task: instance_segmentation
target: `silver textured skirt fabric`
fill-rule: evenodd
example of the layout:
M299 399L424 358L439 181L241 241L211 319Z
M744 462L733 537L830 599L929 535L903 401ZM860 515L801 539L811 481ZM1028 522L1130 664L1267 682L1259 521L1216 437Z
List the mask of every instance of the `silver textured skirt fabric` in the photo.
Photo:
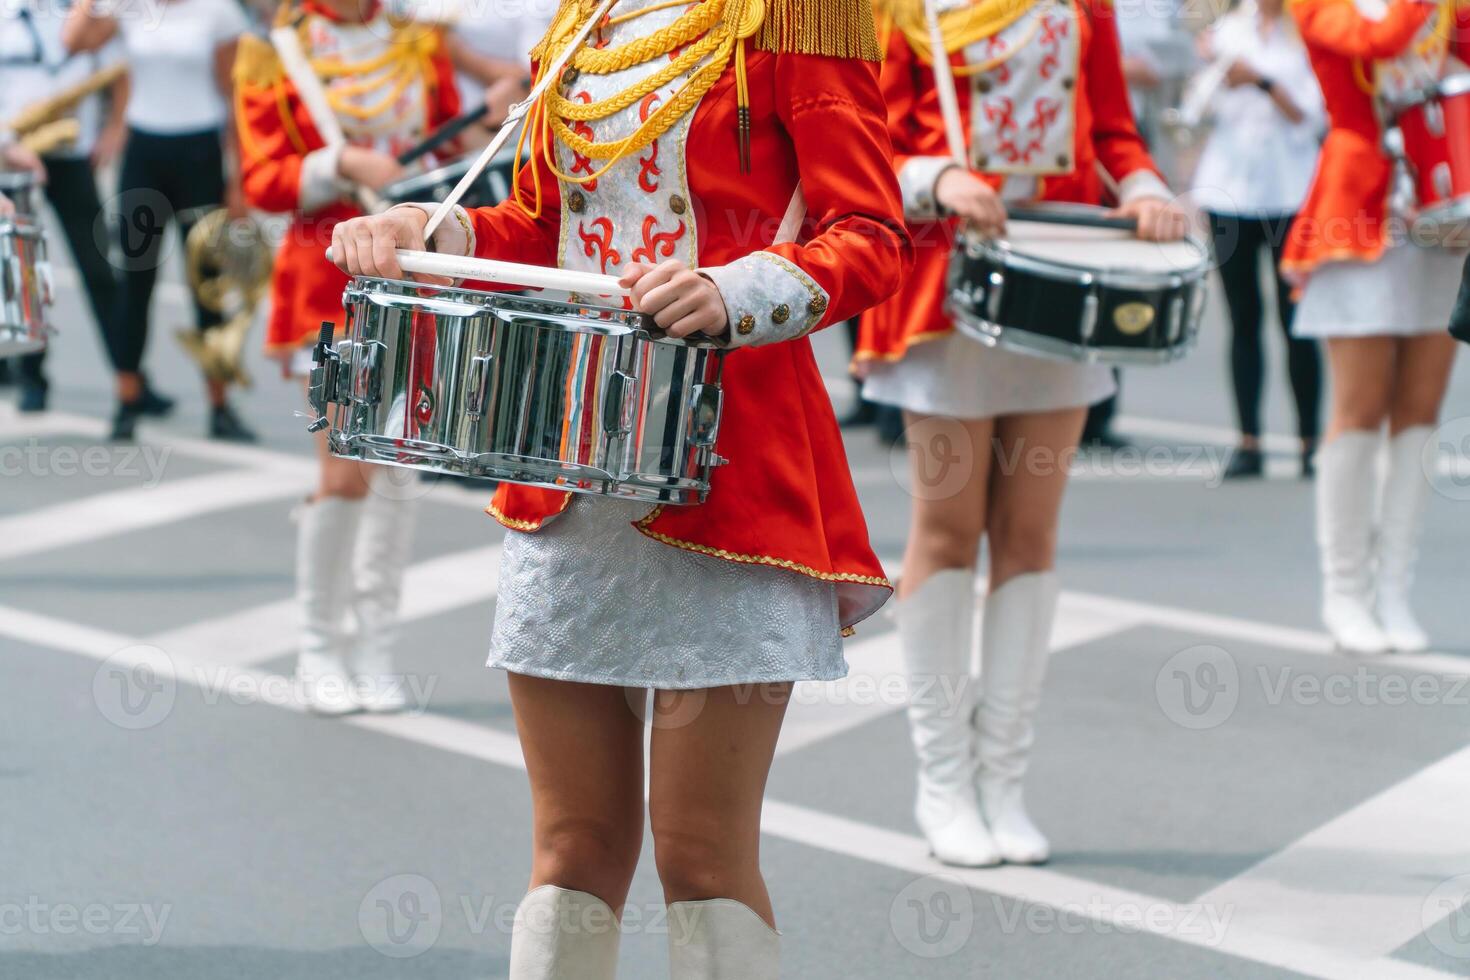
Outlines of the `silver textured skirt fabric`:
M988 347L955 331L946 336L914 344L898 362L874 362L863 389L866 399L919 413L965 419L979 419L1088 406L1109 397L1117 388L1108 366L1076 363Z
M1384 336L1409 336L1446 331L1464 263L1464 254L1443 249L1401 244L1390 246L1376 262L1337 261L1325 263L1312 272L1293 319L1293 335L1304 338Z
M734 563L653 541L631 525L651 511L647 503L577 496L565 512L534 533L507 532L488 665L517 673L581 682L661 689L691 689L750 683L836 679L846 675L834 585L779 568Z

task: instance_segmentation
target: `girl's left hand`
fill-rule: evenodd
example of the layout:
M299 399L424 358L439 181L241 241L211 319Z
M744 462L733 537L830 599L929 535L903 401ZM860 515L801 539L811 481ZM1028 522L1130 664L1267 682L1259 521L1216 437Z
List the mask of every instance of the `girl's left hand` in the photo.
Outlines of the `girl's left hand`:
M727 311L721 294L713 282L695 272L680 260L666 260L655 267L635 262L625 266L618 284L630 290L635 309L653 317L658 326L673 338L682 338L699 331L713 337L723 335L729 328Z
M1112 211L1112 215L1133 218L1137 221L1137 237L1152 241L1178 241L1188 234L1189 217L1178 205L1166 199L1157 197L1142 197Z

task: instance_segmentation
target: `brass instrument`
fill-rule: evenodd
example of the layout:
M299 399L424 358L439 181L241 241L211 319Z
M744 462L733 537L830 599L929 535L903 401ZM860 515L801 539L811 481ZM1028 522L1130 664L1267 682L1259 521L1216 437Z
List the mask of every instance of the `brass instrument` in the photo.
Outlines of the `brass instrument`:
M195 224L186 240L185 258L188 281L193 294L203 307L226 316L224 323L206 330L182 329L177 332L178 341L199 364L207 379L249 387L251 381L243 367L244 342L254 321L254 313L269 285L274 253L260 223L252 217L232 220L226 208L213 210Z
M49 153L77 139L80 131L79 124L71 115L78 105L87 98L109 87L128 71L125 63L117 63L94 73L85 79L23 109L3 125L15 134L18 142L39 155Z

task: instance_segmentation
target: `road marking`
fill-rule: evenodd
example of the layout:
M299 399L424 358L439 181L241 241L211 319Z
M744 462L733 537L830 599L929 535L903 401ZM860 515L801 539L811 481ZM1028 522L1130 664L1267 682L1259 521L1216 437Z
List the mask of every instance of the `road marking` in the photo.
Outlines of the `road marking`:
M1433 888L1452 875L1470 871L1470 839L1466 833L1466 801L1470 799L1470 747L1446 757L1326 823L1241 874L1201 895L1199 901L1233 905L1239 910L1235 922L1250 930L1332 948L1354 957L1371 958L1388 955L1446 915L1449 909L1425 909Z
M1240 911L1224 903L1178 903L1069 876L1051 869L1009 867L985 870L951 869L930 859L920 838L776 800L766 800L762 830L769 835L871 863L925 875L948 875L974 890L1035 905L1045 905L1120 933L1139 931L1332 980L1424 980L1452 975L1388 959L1366 960L1323 946L1269 933L1263 938L1252 928L1227 919L1224 933L1208 927L1210 910L1237 915ZM352 715L339 720L344 724L513 769L524 769L524 761L514 734L434 714L409 713L395 716ZM136 640L0 605L0 632L27 642L125 666L126 652ZM283 678L238 667L205 664L187 656L171 654L162 660L136 651L131 658L183 683L216 691L251 689L263 695L255 702L300 711L300 707L280 692L289 689ZM1444 806L1446 826L1459 806ZM1338 859L1346 864L1353 852L1348 851Z
M274 471L229 470L195 477L162 482L154 486L138 486L35 509L0 520L0 561L176 522L242 506L258 504L304 493L309 484Z
M145 642L167 651L208 651L211 663L234 666L250 666L291 653L296 647L301 626L300 606L293 598L268 603L150 636ZM498 590L501 544L497 544L437 557L412 566L405 571L400 618L405 623L426 619L492 599ZM488 643L489 623L485 624Z

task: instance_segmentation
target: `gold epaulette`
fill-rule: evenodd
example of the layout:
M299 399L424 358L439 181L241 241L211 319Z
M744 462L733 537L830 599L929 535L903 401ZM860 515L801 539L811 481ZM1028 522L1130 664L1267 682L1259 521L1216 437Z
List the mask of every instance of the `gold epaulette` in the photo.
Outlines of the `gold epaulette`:
M755 47L769 52L817 55L877 61L882 60L882 51L878 43L871 0L746 0L765 7L760 26L752 37ZM562 0L548 33L531 51L531 58L540 62L547 54L546 47L548 39L565 37L571 30L562 22L568 18L575 22L587 14L579 0Z
M239 40L232 74L236 85L257 88L267 88L277 83L283 77L284 72L275 49L267 40L252 34L245 34Z
M883 54L877 40L872 0L764 0L767 8L760 28L754 36L756 47L765 51L881 61Z

